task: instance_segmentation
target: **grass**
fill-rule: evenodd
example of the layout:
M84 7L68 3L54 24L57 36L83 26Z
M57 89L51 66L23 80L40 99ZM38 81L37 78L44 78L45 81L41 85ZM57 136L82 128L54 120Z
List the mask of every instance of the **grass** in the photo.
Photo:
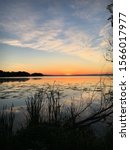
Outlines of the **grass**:
M3 109L0 111L0 147L6 150L6 146L9 145L9 146L13 144L11 143L10 145L10 142L13 136L14 136L13 133L13 126L15 118L15 115L13 109L13 104L9 107L6 106L8 105L4 106L3 105Z
M91 125L82 127L80 126L76 126L77 119L81 113L85 111L87 108L91 106L91 103L85 106L81 104L80 110L73 102L68 108L64 107L61 103L61 98L62 94L59 88L55 84L51 85L48 85L45 89L41 89L32 96L27 98L26 103L27 112L26 116L27 126L18 130L14 136L13 133L13 125L15 117L13 109L13 104L7 113L7 106L3 108L0 114L0 128L1 132L0 137L1 146L5 150L49 150L87 150L112 150L112 129L107 131L105 135L101 137L96 136ZM97 118L96 113L93 117ZM90 121L91 118L87 119ZM103 97L105 98L105 94ZM104 104L103 107L104 109Z
M110 130L105 136L101 137L96 137L91 127L82 129L69 128L59 127L53 125L43 124L39 124L39 125L31 127L26 128L19 131L13 137L8 140L3 149L6 150L18 150L16 149L23 150L73 150L71 149L78 150L112 150L112 133Z
M15 113L14 115L13 106L14 108L13 104L12 104L9 109L6 104L6 106L3 106L3 108L0 112L0 137L8 137L12 135L13 133L13 126L15 118Z
M44 98L43 92L44 91L40 90L38 92L33 95L35 96L28 97L28 99L24 102L26 102L27 114L27 123L29 126L33 126L38 125L41 121L41 115L40 113L43 106L43 102Z

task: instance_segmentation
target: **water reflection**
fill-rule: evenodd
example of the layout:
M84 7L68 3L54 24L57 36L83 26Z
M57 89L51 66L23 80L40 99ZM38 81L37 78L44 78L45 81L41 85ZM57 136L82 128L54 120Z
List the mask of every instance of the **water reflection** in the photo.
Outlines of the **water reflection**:
M8 78L0 79L0 90L0 110L2 109L4 105L6 105L11 106L13 102L14 106L14 110L16 115L16 122L18 122L20 117L20 120L25 120L22 118L26 117L24 115L26 111L26 107L25 100L27 100L27 97L32 96L36 93L35 92L42 88L46 90L49 85L53 86L54 84L56 89L57 87L58 89L62 94L61 99L60 97L60 102L64 107L69 106L73 103L79 109L86 106L86 104L88 105L92 101L92 105L82 114L82 119L86 117L86 115L89 115L97 110L100 105L101 96L102 96L101 92L107 93L112 87L112 78L106 76L102 77L98 76L84 76L82 77L78 76L74 77L70 76L64 77L60 77L55 76L57 77L43 77L19 78ZM45 114L46 116L46 113L42 113Z
M0 78L0 83L9 82L25 82L31 79L29 78L16 78L10 77L8 78Z
M103 88L107 91L104 92L106 92L111 88L112 84L112 79L111 77L103 76L105 77L95 76L54 76L48 77L43 76L45 77L41 77L21 78L0 78L0 102L0 106L2 106L4 104L9 104L12 102L13 102L15 106L24 106L25 104L25 100L26 100L28 96L33 95L38 89L47 87L49 83L50 84L52 85L55 83L58 87L59 89L63 91L64 94L63 101L65 100L68 105L73 96L75 101L80 101L82 94L82 99L88 100L87 99L93 94L93 90L96 94L95 95L96 99L100 98L101 87L102 88ZM101 85L101 82L105 83L104 84ZM105 86L105 88L103 87L102 86Z

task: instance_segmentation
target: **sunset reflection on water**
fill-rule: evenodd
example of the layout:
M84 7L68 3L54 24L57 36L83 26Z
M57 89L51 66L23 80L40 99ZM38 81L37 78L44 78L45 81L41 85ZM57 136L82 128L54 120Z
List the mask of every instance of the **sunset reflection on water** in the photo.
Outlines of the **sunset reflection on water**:
M39 89L45 87L49 84L52 85L59 86L58 88L63 91L64 95L65 95L64 100L66 100L67 104L72 98L73 97L75 97L75 100L80 100L81 93L85 100L86 98L87 100L86 96L88 92L90 93L94 91L96 88L97 95L99 95L101 83L103 83L106 89L109 90L112 86L112 77L110 76L44 76L46 77L41 77L23 78L8 78L0 79L0 107L1 107L5 104L9 104L13 103L16 106L20 106L18 107L25 105L25 101L27 98L27 97L32 95Z

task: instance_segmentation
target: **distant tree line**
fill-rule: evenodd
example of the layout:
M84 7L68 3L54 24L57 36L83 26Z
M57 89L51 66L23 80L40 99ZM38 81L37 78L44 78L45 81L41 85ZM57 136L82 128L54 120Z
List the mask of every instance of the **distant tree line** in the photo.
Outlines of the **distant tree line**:
M11 72L7 71L7 72L0 70L0 77L22 77L35 76L43 76L43 74L41 73L33 73L31 74L27 72L23 71L13 72L14 71Z

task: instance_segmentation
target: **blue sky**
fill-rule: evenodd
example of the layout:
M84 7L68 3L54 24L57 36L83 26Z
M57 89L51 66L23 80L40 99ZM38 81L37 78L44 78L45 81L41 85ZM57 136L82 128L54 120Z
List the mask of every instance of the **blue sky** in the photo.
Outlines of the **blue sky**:
M106 62L103 56L107 45L107 40L112 29L111 28L110 23L107 19L109 18L110 14L106 8L106 6L112 2L109 0L0 0L0 58L1 70L5 70L14 71L22 70L32 72L39 72L53 74L64 74L87 73L100 73L102 69L105 72L112 72L112 65Z

